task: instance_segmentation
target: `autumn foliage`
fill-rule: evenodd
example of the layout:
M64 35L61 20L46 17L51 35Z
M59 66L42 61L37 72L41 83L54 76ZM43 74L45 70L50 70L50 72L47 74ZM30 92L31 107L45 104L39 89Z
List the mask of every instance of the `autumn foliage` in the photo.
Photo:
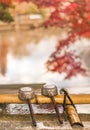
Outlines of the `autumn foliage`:
M0 0L0 3L3 3L9 6L11 6L12 2L12 0Z
M53 52L49 58L49 59L47 62L47 67L48 71L56 72L63 73L61 72L66 72L66 78L70 78L73 76L77 75L78 73L81 74L85 74L86 72L86 71L82 66L81 61L80 63L80 58L76 55L75 54L68 51L67 50L68 46L69 46L75 42L77 38L82 37L80 36L89 37L90 35L90 0L26 0L28 3L29 1L35 3L39 8L48 7L50 10L50 14L48 18L43 24L44 27L46 28L54 26L57 28L59 27L63 29L66 29L67 27L67 38L62 40L58 41L55 52ZM26 1L24 0L16 0L20 2ZM4 1L7 3L8 3L11 1L9 0ZM63 56L62 54L62 50L64 50ZM2 1L4 0L0 0Z
M79 38L81 36L89 36L90 34L90 1L88 0L81 0L83 1L74 0L70 1L72 0L52 0L52 2L48 3L49 1L47 0L47 2L45 4L46 5L50 7L53 7L53 10L50 15L48 20L44 22L45 27L54 26L63 28L67 28L67 38L62 40L58 42L55 52L52 53L48 61L47 62L47 67L49 71L63 73L61 72L66 72L66 78L70 78L73 76L77 75L78 73L81 74L85 74L86 72L87 71L83 68L79 57L73 53L67 51L69 45L74 43L78 37ZM44 6L44 2L43 2L42 6ZM62 55L62 50L64 51ZM40 4L39 5L40 7Z
M55 52L52 53L48 61L47 62L47 67L49 71L63 73L61 72L66 72L66 78L70 78L73 76L77 75L78 73L81 74L85 74L86 72L87 71L83 68L79 57L73 53L67 51L69 45L74 43L76 40L78 38L82 36L90 36L90 1L88 0L84 0L80 1L76 0L71 1L69 0L56 0L55 2L54 0L52 4L51 2L51 7L53 7L54 8L48 20L44 22L45 27L54 26L63 28L67 28L67 38L62 40L58 42ZM62 56L62 50L64 51ZM47 5L50 6L50 4Z

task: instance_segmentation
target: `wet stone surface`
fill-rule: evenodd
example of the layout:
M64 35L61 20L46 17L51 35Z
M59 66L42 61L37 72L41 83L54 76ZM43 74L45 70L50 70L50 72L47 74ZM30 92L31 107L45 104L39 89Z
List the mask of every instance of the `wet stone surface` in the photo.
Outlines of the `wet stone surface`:
M64 121L64 122L63 125L60 125L57 118L55 113L50 105L46 107L45 105L39 105L40 108L38 108L38 112L40 113L36 114L37 113L36 109L37 111L37 104L36 107L34 105L34 111L36 111L35 114L35 118L37 122L37 126L36 128L32 126L31 119L30 114L29 116L28 106L26 105L15 105L13 104L9 105L3 104L1 105L0 106L0 130L90 130L90 114L80 114L80 117L82 121L84 126L83 128L78 126L76 127L71 128L73 127L71 127L68 121ZM42 109L44 109L46 110L42 112L41 114ZM62 114L63 120L65 119L64 118ZM62 113L61 109L60 112L61 113ZM49 112L47 113L47 110ZM52 109L52 113L51 111ZM46 113L44 113L44 112L46 112Z
M26 104L11 104L7 105L6 109L6 113L11 114L19 114L20 115L27 114L31 113L29 111L28 105ZM55 112L54 108L52 104L43 104L35 105L37 104L32 104L33 109L35 114L37 113L41 114L42 113L55 113ZM60 105L58 105L59 109L59 112L62 113L63 111L62 106Z
M74 128L71 127L68 122L64 122L64 124L60 126L61 125L57 125L59 124L52 121L46 122L39 122L37 123L37 127L36 128L32 126L30 122L28 121L0 121L0 130L90 130L90 124L89 126L90 122L84 122L84 126L86 127L82 128L78 127Z
M68 121L64 121L64 122L61 126L59 123L57 119L55 114L39 114L37 115L36 113L35 117L37 122L37 127L33 127L31 123L31 119L29 115L1 115L0 118L0 130L90 130L90 115L80 115L81 118L84 126L83 128L78 126L72 128L69 123Z

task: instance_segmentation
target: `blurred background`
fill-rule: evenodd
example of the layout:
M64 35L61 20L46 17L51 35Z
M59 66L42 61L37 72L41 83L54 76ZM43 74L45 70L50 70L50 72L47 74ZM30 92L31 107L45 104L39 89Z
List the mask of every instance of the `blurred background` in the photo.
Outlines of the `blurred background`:
M89 18L90 14L89 0L84 0L81 2L66 0L66 2L57 0L49 2L50 1L43 2L43 0L37 2L33 0L29 1L30 0L4 0L6 1L1 0L0 7L1 12L0 19L1 19L0 24L0 84L17 83L53 83L60 87L59 82L62 84L67 84L64 82L68 82L68 86L70 86L71 82L75 82L72 86L74 91L75 86L74 85L75 83L82 88L77 91L83 93L85 90L90 93L90 87L87 87L90 83L90 22ZM81 86L83 81L85 85ZM84 15L82 10L86 13ZM81 89L83 88L88 88L86 89Z

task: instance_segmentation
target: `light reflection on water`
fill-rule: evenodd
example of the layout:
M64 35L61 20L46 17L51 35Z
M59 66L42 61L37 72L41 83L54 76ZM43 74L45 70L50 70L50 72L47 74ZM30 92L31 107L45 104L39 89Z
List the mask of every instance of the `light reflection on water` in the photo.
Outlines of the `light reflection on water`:
M15 44L16 39L11 34L11 38L10 36L7 43L6 40L1 40L1 47L2 47L3 47L3 44L5 44L4 48L3 48L1 48L2 52L2 55L4 55L4 57L2 57L2 61L4 62L1 63L3 67L1 67L2 72L0 72L4 75L0 77L1 83L3 83L4 79L6 83L10 83L14 82L19 83L24 82L22 83L33 82L38 82L42 81L43 76L46 72L45 62L46 62L49 56L54 49L56 45L56 42L57 40L55 36L51 37L52 38L45 37L38 42L37 43L28 41L27 43L26 40L28 37L25 40L23 37L24 42L21 43L23 44L16 42ZM21 36L21 34L19 38L23 38ZM7 47L9 49L6 51ZM4 49L4 53L3 51ZM20 42L20 39L19 40ZM22 39L21 40L22 42Z

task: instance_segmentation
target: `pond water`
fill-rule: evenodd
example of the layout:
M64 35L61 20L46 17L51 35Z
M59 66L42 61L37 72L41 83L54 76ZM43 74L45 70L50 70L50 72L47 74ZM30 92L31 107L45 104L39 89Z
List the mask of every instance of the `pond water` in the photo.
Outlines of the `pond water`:
M58 73L54 73L48 72L46 67L46 63L49 58L49 57L53 51L54 51L58 41L58 39L55 34L50 35L50 32L49 33L50 36L48 36L47 31L42 36L42 32L43 31L39 30L41 34L38 34L37 30L34 37L34 32L32 33L28 31L26 32L7 32L1 33L0 40L0 48L1 52L0 61L0 72L1 70L0 79L0 83L36 83L52 81L64 81L65 75L65 73L60 74ZM90 51L90 47L89 40L82 38L81 40L77 40L74 45L71 46L67 49L70 51L77 51L74 53L77 53L82 59L83 65L87 68L88 72L90 71L90 67L89 58L87 58L87 61L86 60L86 56L85 58L84 53L88 51L88 54ZM70 81L73 79L77 79L82 80L84 76L80 76L79 73L76 78L74 75ZM88 56L89 57L90 54L89 53ZM58 80L57 78L58 76Z
M54 48L56 44L56 37L54 36L50 37L52 38L45 37L40 39L39 38L37 42L33 41L32 40L28 33L26 31L26 34L24 33L16 35L15 33L13 34L10 33L8 36L6 32L5 36L1 36L1 48L2 52L1 61L1 74L0 78L1 82L6 81L3 83L19 82L17 83L26 82L24 83L31 82L43 82L43 77L47 70L46 69L45 63L48 59L49 56L54 49Z

